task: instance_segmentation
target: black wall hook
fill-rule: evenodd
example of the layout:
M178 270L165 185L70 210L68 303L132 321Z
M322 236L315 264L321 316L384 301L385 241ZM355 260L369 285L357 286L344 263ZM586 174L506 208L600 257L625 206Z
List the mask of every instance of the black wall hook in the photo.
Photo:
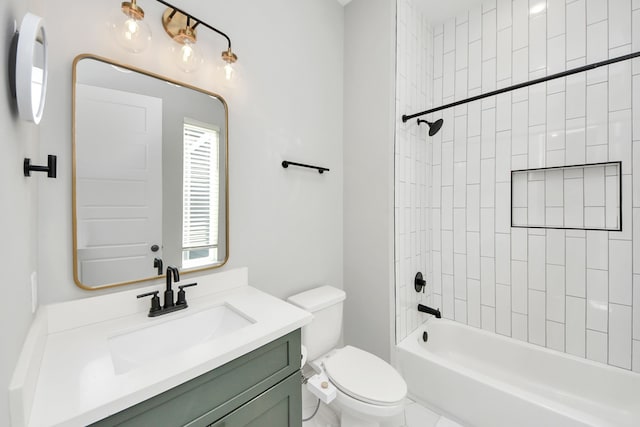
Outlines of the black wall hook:
M43 166L31 165L31 158L25 158L23 165L24 177L31 177L31 171L46 172L49 178L57 178L57 157L54 155L48 155L48 159L47 166Z

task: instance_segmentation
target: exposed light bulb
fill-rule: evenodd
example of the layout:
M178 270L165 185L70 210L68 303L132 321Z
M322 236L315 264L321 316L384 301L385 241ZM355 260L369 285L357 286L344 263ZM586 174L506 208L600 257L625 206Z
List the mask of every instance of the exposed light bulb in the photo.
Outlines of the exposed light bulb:
M228 63L224 66L225 76L227 80L231 80L233 78L234 70L232 64Z
M238 60L237 56L232 51L230 46L227 50L222 52L222 58L225 63L224 68L225 76L227 80L231 80L233 78L234 74L233 64Z
M202 61L201 56L199 50L196 45L194 40L187 38L185 38L181 43L180 47L177 51L176 63L180 69L186 72L191 72L196 70Z
M190 43L189 42L185 42L185 43L181 49L181 58L182 62L187 63L194 57L194 50Z
M143 51L149 46L151 39L151 31L147 23L143 21L144 15L144 11L133 1L122 3L122 11L118 15L110 24L112 34L119 45L128 51L134 53L138 53Z
M139 35L140 27L134 18L129 18L125 23L125 34L124 32L125 37L129 40L133 40L135 38Z

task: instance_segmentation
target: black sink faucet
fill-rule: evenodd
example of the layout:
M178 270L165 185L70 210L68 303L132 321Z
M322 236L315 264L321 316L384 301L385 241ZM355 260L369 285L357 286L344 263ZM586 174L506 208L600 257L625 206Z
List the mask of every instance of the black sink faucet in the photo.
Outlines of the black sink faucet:
M172 287L172 278L174 282L179 282L180 278L178 268L172 266L168 266L166 270L166 289L164 293L164 303L163 308L166 309L174 306L174 293Z
M178 286L179 290L177 299L174 303L174 292L172 288L172 283L176 283L180 281L178 267L168 266L166 270L166 288L164 292L164 305L161 306L160 302L159 291L158 290L145 293L137 296L139 298L151 296L151 307L149 311L149 317L154 317L180 310L187 308L186 293L184 288L195 286L198 284L194 283Z
M441 318L441 313L439 309L434 309L428 306L422 304L418 304L418 311L433 315L437 318Z

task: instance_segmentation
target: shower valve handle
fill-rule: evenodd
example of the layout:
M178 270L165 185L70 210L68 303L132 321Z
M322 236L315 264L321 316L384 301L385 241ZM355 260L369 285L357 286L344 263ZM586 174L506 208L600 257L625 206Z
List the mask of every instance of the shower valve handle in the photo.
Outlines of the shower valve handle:
M414 288L416 292L425 292L426 282L423 278L422 272L418 272L415 277L414 282Z

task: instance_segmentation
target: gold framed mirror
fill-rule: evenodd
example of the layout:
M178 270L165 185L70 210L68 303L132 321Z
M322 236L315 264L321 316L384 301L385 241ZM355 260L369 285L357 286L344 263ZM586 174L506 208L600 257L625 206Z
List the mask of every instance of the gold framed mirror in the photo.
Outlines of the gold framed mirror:
M175 266L185 273L220 267L227 262L229 254L228 200L228 108L224 99L219 95L139 69L85 53L75 58L73 65L73 146L72 189L74 282L82 289L95 290L152 280L164 275L163 266Z

